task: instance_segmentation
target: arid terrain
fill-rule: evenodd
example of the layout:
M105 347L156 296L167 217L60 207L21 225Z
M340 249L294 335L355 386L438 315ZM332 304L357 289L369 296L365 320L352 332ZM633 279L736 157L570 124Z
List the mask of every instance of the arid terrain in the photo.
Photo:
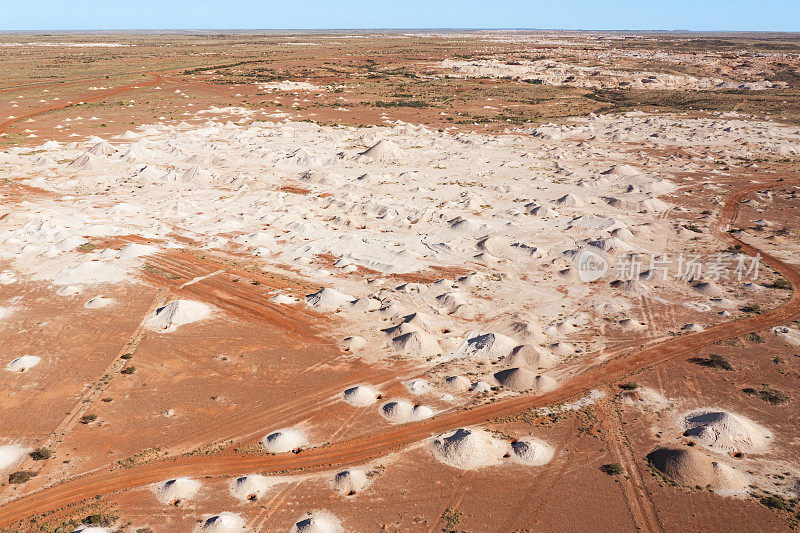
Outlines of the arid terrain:
M800 36L793 34L473 31L469 32L357 32L0 33L0 381L0 531L110 533L278 531L329 533L348 531L792 531L800 524Z

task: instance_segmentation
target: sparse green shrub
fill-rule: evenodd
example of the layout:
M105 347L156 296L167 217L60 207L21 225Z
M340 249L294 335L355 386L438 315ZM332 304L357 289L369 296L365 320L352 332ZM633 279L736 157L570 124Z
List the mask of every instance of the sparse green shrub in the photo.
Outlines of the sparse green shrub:
M9 475L9 483L14 484L19 484L24 483L28 481L37 475L37 472L31 471L18 471Z
M621 465L617 463L611 463L607 464L601 465L600 470L605 473L609 475L621 475L624 471Z
M45 460L49 459L52 455L52 451L47 448L42 447L30 452L29 456L36 461Z
M704 366L718 370L734 371L734 368L726 358L717 354L710 354L708 358L698 357L691 358L689 361L699 365Z

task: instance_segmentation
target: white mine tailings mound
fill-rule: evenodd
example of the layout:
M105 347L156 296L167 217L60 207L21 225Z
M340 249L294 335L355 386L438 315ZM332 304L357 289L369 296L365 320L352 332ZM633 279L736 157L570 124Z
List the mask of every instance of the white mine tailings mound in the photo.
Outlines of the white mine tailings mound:
M155 246L137 243L133 243L123 247L117 254L117 257L121 259L130 259L153 254L159 251L159 248Z
M724 495L734 495L740 493L746 489L748 484L746 477L726 464L715 461L705 452L696 448L685 447L679 448L660 448L649 454L648 459L653 466L669 478L679 484L690 487L709 487L713 490Z
M200 531L204 533L239 533L245 528L245 520L237 514L228 512L224 512L217 515L212 516L206 519L200 527Z
M731 452L760 453L766 451L772 440L772 435L769 430L742 416L719 410L699 410L687 414L681 421L685 436L691 437L704 446L715 451L727 453Z
M286 428L274 432L267 435L262 441L266 451L273 453L283 453L292 451L307 445L308 443L305 433L301 429L295 428Z
M476 429L459 428L449 433L442 434L433 440L433 452L435 457L442 462L459 469L473 469L498 464L511 452L509 442L497 438L487 431Z
M112 298L102 296L98 296L91 299L84 304L84 307L88 309L99 309L108 307L112 306L117 302Z
M559 357L539 347L530 345L523 345L515 348L510 356L506 360L510 365L526 367L533 369L544 369L551 368L557 365L560 361Z
M363 491L367 487L369 480L365 471L357 468L352 468L337 473L332 480L332 485L334 490L339 493L346 496L352 496Z
M522 367L516 367L503 370L494 374L495 379L504 388L515 391L528 391L543 392L551 390L557 387L556 381L552 378L548 376L537 374L533 371Z
M460 348L456 351L455 358L466 358L492 361L510 355L513 350L517 347L518 343L509 337L499 333L487 333L468 338Z
M399 160L404 156L401 150L394 142L387 140L381 140L365 151L359 154L360 155L384 162L394 162Z
M445 379L444 386L447 390L454 392L460 392L468 390L470 388L471 384L470 380L464 376L450 376Z
M344 530L338 518L328 511L312 511L305 514L296 522L290 531L292 533L343 533Z
M196 480L188 478L175 478L152 486L156 496L160 502L166 505L174 504L181 501L191 499L195 496L202 486L200 482Z
M41 358L37 356L26 355L13 359L6 367L6 369L11 372L15 372L19 373L26 372L37 365L41 362Z
M789 344L796 346L800 346L800 330L783 326L779 326L772 329L774 334L782 339Z
M146 323L147 329L164 333L175 331L179 326L191 323L205 319L211 314L211 310L206 304L189 300L175 300L156 310Z
M352 352L356 352L365 349L368 343L366 339L362 337L358 336L351 336L343 339L338 343L339 347L346 351Z
M236 498L243 501L249 501L261 499L274 484L272 480L265 476L257 474L242 476L233 480L230 487L231 494Z
M403 399L391 400L383 404L380 408L380 414L387 420L394 423L403 423L417 421L429 418L434 414L430 407L422 405L413 405L410 401Z
M346 389L343 394L345 402L355 407L364 407L369 406L375 403L379 394L374 388L366 385L359 385Z
M310 295L306 296L307 305L321 311L335 311L347 303L354 300L353 297L331 288L324 288L319 291Z
M17 445L11 444L0 445L0 469L8 468L20 460L28 451L28 450Z
M554 450L549 444L542 440L534 437L523 437L511 444L514 453L514 457L517 461L530 466L539 466L549 463L554 454Z

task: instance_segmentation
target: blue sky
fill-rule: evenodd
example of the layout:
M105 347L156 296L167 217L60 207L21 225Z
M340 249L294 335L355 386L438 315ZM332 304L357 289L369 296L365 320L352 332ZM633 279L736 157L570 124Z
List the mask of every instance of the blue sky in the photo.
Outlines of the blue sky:
M0 0L0 30L115 29L252 29L399 28L490 28L724 30L759 31L800 31L800 0L463 0L232 0L224 1L200 0Z

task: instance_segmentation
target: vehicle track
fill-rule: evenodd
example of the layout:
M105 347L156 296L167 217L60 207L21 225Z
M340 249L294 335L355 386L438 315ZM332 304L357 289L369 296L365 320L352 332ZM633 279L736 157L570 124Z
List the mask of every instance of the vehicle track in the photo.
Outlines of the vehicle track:
M634 522L638 530L652 533L659 533L663 530L651 498L644 484L641 472L628 443L620 422L617 406L606 400L599 404L596 412L610 450L624 470L620 478L623 492Z
M380 434L363 436L291 454L239 456L227 453L213 456L188 456L151 463L129 469L100 471L74 478L42 490L27 494L0 507L0 527L7 526L33 515L54 510L91 498L138 487L178 476L197 476L228 477L250 471L267 472L284 472L301 469L305 472L323 471L342 465L362 464L398 449L455 427L484 423L496 418L525 410L559 403L586 392L599 385L620 380L629 374L687 354L710 344L784 323L800 314L800 273L791 265L738 239L727 231L738 215L738 204L746 194L757 190L790 184L786 181L751 185L736 190L728 196L717 220L712 226L712 233L724 242L741 245L743 251L752 255L760 254L762 262L780 272L793 286L792 296L784 305L761 314L708 328L704 331L673 338L605 361L574 377L555 390L536 396L519 396L437 416L420 422L393 427Z

